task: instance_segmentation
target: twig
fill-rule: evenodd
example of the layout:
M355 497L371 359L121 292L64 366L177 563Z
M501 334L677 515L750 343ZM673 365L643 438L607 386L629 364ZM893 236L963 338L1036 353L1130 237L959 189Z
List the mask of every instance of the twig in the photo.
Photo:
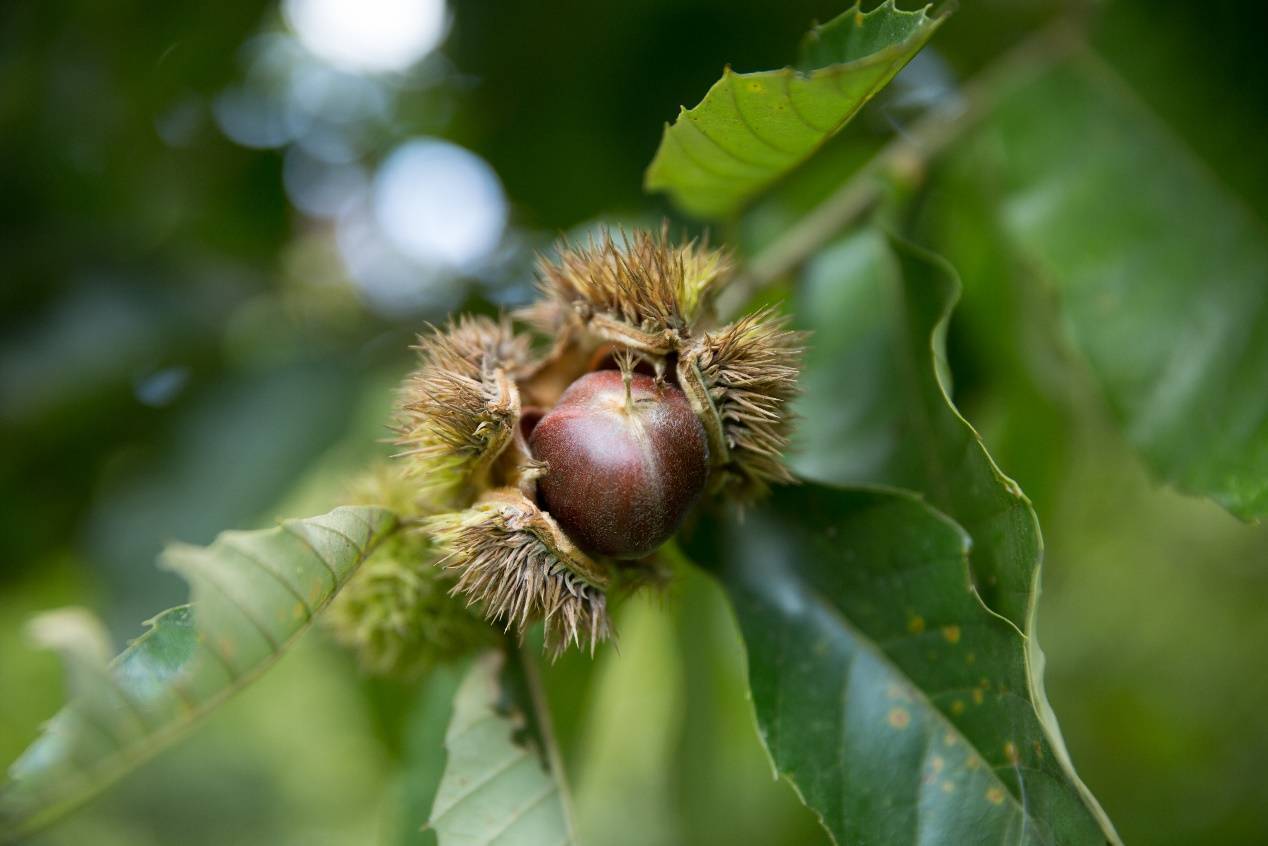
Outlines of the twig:
M913 125L911 129L889 143L831 195L802 218L769 247L754 257L726 289L718 310L725 316L741 311L757 292L802 264L845 227L875 206L894 183L911 183L920 179L928 163L993 109L1009 90L1066 56L1082 43L1078 34L1064 21L1040 31L1013 48L967 83L954 101L932 110Z

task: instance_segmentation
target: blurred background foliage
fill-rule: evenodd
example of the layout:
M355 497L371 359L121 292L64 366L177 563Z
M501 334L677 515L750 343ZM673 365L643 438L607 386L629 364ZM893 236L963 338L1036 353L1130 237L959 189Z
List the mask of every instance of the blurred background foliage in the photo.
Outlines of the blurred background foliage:
M164 541L208 542L221 528L261 526L337 504L347 475L383 452L384 421L415 330L461 305L489 311L531 296L531 256L559 234L603 221L653 221L673 211L640 187L664 123L700 98L726 63L743 72L786 64L809 23L842 11L827 0L645 0L631 5L420 0L169 3L61 1L8 3L0 14L0 646L0 760L12 761L63 699L57 660L25 646L21 625L37 610L78 603L100 611L121 643L153 612L183 600L184 585L152 564ZM975 171L950 167L917 196L905 225L957 265L966 287L948 339L958 405L1037 506L1048 549L1039 627L1048 660L1047 688L1077 767L1128 843L1260 843L1265 840L1268 681L1258 671L1268 639L1268 536L1210 504L1157 485L1126 443L1069 340L1051 293L1005 248L976 195ZM351 660L317 632L189 739L38 840L42 843L423 843L410 786L429 782L446 714L434 689L456 683L444 673L420 687L361 680ZM752 725L735 627L715 587L689 572L663 598L627 602L619 611L623 651L560 660L548 679L576 789L580 832L592 843L826 843L787 785L773 781ZM1268 130L1264 13L1257 3L966 1L931 45L851 128L736 224L712 233L754 251L913 120L1030 32L1060 18L1082 33L1149 110L1261 222L1268 214L1268 171L1255 146Z

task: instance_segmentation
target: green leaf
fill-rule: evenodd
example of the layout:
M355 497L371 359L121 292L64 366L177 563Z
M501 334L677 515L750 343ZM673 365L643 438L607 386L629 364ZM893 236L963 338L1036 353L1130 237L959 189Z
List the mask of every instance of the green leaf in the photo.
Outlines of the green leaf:
M865 14L858 3L830 22L813 30L805 39L798 68L738 74L728 68L697 107L682 110L673 126L667 125L660 145L646 175L645 186L649 191L667 191L682 209L699 217L724 217L735 213L751 198L803 161L837 132L917 54L946 17L930 17L927 8L913 12L900 11L891 0Z
M1244 520L1268 516L1268 229L1095 58L1086 55L1016 86L956 155L995 193L1000 223L1029 267L1058 291L1070 336L1089 362L1125 432L1157 474L1187 493L1208 496Z
M976 587L988 606L1026 631L1042 553L1037 520L1023 493L995 464L974 430L953 405L944 352L945 331L959 293L959 282L946 262L905 243L866 229L824 251L807 268L794 299L794 312L799 328L812 330L803 378L804 395L796 408L801 417L793 465L802 476L840 484L881 484L917 490L967 529L974 541L971 561Z
M514 704L516 697L508 691L503 678L504 653L492 651L476 661L458 690L445 742L448 761L434 801L429 825L438 833L440 846L477 846L481 844L505 843L520 846L564 846L574 842L560 786L544 754L531 739L533 732L525 711Z
M671 617L665 613L664 603L649 595L635 595L621 605L619 623L622 635L620 652L606 651L594 668L594 680L577 758L578 787L575 793L577 830L579 842L609 846L672 846L686 840L680 826L681 788L665 775L675 772L675 755L681 744L682 718L685 710L683 669Z
M794 300L798 325L814 330L803 378L797 469L815 479L913 488L965 528L972 543L956 553L970 565L961 587L947 594L947 575L931 566L920 574L873 574L844 592L827 591L811 566L852 571L864 557L848 532L833 525L835 513L807 501L777 515L779 527L793 538L822 532L837 537L843 553L822 561L788 557L808 586L838 611L843 630L863 636L894 661L942 718L950 719L987 762L1017 756L1020 766L1034 768L1034 779L1011 775L1010 795L1026 806L1026 832L1061 832L1060 842L1117 842L1111 826L1074 774L1042 686L1042 655L1033 634L1042 546L1035 514L1019 488L998 469L975 432L954 407L943 345L948 324L960 283L947 263L905 242L866 229L829 247L808 266ZM805 761L771 749L781 769L799 768L792 776L810 805L829 818L849 803L853 808L836 829L874 799L867 782L851 777L816 793L809 784L824 777ZM1007 724L974 723L975 689L986 702L989 689L1021 708ZM805 666L833 691L856 681L838 676L845 664L818 661L821 636L800 641L812 656ZM889 525L895 555L934 550L913 526ZM754 668L773 623L744 624ZM907 625L906 638L900 641L863 619L869 614L883 614L886 626ZM962 665L942 664L939 650L972 642L971 637L986 637L980 649L951 649ZM989 618L989 635L969 635L969 622ZM957 596L959 605L950 617L935 601ZM770 733L775 713L759 707L759 720ZM982 672L963 679L970 651ZM1069 833L1097 831L1095 841L1070 840ZM737 543L747 548L760 543L743 530ZM786 584L774 579L767 586L777 600ZM784 642L791 645L807 633L793 627ZM804 737L789 742L811 751L815 742ZM967 679L959 699L946 692ZM992 731L1019 732L1021 736L1000 738ZM916 642L925 650L900 656Z
M918 220L908 223L914 241L929 244L955 268L964 285L964 294L955 312L957 359L973 372L976 415L995 460L1020 482L1038 514L1048 513L1070 472L1074 448L1073 432L1079 429L1069 354L1053 315L1054 297L1027 277L1011 243L996 222L995 206L981 176L966 158L951 169L945 162L938 172L938 189L922 198Z
M0 793L0 839L18 839L95 794L175 740L202 717L269 667L314 618L379 542L397 526L394 514L377 507L342 507L320 517L286 521L274 530L223 533L207 548L175 544L165 552L163 562L191 582L191 604L166 610L147 623L150 628L112 661L105 631L88 612L70 609L37 617L31 628L38 641L61 652L68 672L69 703L47 724L44 733L10 768L10 780Z
M970 539L962 529L909 493L885 490L848 490L808 484L777 490L771 500L739 519L708 521L688 542L688 552L718 576L733 602L748 651L750 683L761 735L779 773L790 781L838 843L1017 844L1068 844L1117 843L1112 827L1071 771L1062 745L1050 732L1051 722L1026 637L983 605L971 586L967 561Z

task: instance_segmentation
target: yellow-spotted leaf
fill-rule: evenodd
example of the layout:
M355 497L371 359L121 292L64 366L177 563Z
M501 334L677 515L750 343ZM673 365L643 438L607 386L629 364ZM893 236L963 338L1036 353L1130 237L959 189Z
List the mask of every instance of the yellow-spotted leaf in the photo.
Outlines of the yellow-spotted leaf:
M1019 844L1084 846L1119 842L1103 813L1072 772L1043 697L1037 655L1014 625L988 610L973 589L968 567L969 535L914 494L893 490L840 488L808 483L782 489L739 519L707 520L687 540L687 553L717 576L733 602L748 654L749 680L761 735L775 765L839 844Z
M781 491L739 523L708 524L688 550L719 577L733 600L745 639L757 717L772 758L839 843L868 842L1080 844L1118 842L1112 827L1073 770L1043 690L1042 657L1033 630L1043 548L1034 511L1017 485L1002 472L955 405L943 343L960 284L947 263L906 242L867 229L841 238L807 266L794 300L797 325L813 331L803 375L802 422L794 465L803 475L830 484L885 485L885 490L854 490L810 483Z
M865 14L858 4L828 23L814 29L805 39L798 68L738 74L728 69L695 108L682 110L673 125L667 125L660 145L645 177L648 191L666 191L683 210L700 217L724 217L734 214L749 200L809 156L838 131L919 52L946 16L930 16L928 7L917 11L901 11L890 1Z

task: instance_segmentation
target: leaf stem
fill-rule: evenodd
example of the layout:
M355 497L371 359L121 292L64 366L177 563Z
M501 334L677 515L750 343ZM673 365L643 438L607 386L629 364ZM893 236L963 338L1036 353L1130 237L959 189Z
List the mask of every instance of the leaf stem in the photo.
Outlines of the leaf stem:
M1083 43L1080 34L1064 20L1037 32L1001 56L964 86L958 97L924 115L909 130L895 138L829 196L750 261L726 289L719 304L719 313L731 316L743 310L755 294L802 264L848 225L872 209L894 185L916 185L923 179L928 163L994 108L1007 92L1068 55Z
M555 734L548 701L538 664L533 654L521 644L508 639L508 649L517 654L523 670L525 682L531 701L538 730L547 760L558 785L565 826L570 844L577 845L573 822L574 816L571 795L561 753Z

